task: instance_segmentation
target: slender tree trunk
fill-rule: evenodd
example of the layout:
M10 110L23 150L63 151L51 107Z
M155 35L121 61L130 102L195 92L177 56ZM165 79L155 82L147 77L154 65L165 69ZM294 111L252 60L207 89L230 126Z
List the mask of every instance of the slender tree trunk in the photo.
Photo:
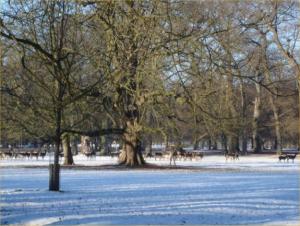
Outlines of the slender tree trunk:
M165 149L167 150L169 147L169 136L167 135L166 134L164 142L165 144Z
M272 93L268 92L269 101L273 112L274 120L275 124L276 144L276 150L278 154L281 154L282 152L282 141L280 127L280 123L278 111L277 107L275 103L274 97ZM266 79L269 84L272 84L271 76L269 70L267 58L267 39L265 34L262 34L262 37L263 59L262 61L264 68ZM269 87L273 90L273 86Z
M57 123L56 136L55 141L56 147L54 155L54 164L57 165L59 164L59 157L61 141L61 125L60 127L61 121L61 112L58 112L57 115L57 120L56 118Z
M238 136L228 135L227 137L228 149L228 153L235 153L239 152L240 148L239 150L239 138Z
M106 155L111 153L112 149L111 144L112 146L112 139L111 135L106 135L104 136L100 136L99 139L100 147L101 145L100 155ZM113 126L111 122L111 120L103 120L102 123L102 127L105 128L111 128Z
M241 106L241 110L242 108L241 115L242 126L241 130L242 148L242 154L246 154L247 152L247 134L246 117L246 105L245 103L246 95L244 87L244 83L242 78L240 78L240 88Z
M99 139L99 149L100 155L103 155L108 154L106 147L105 149L105 144L106 136L100 136Z
M209 138L208 141L208 150L211 150L212 149L212 145L211 138Z
M194 137L193 146L193 150L198 150L199 148L199 144L200 140L196 137L195 139Z
M299 113L298 118L298 151L300 151L300 71L298 74L298 110L299 112L298 115Z
M222 147L226 152L228 150L227 143L228 143L227 140L228 142L227 137L224 133L221 135L221 139Z
M71 150L72 154L77 155L78 153L77 139L73 138L71 144Z
M54 164L52 165L50 165L49 172L49 190L52 191L59 191L60 189L60 173L59 160L59 156L61 140L61 126L62 110L59 106L56 111L56 133L55 142L56 148L54 154Z
M217 150L218 149L217 140L215 139L214 138L213 147L212 146L213 150Z
M278 154L281 154L282 152L282 140L280 128L280 122L278 112L278 110L274 102L272 94L268 94L270 95L270 99L271 107L273 111L273 113L275 124L276 143L276 150Z
M152 146L153 142L152 135L149 135L148 139L146 138L148 140L145 141L146 145L144 146L146 146L145 149L145 153L148 154L152 155Z
M247 148L248 140L246 134L245 135L244 131L243 129L242 140L242 154L247 154Z
M259 129L260 123L259 119L260 119L261 98L261 88L259 84L257 83L255 84L256 90L256 95L254 103L253 123L253 148L255 153L257 153L261 152L262 148L261 139L259 133Z
M62 164L67 165L73 165L74 163L72 154L71 150L70 141L70 135L66 133L62 137L62 142L64 157L64 163Z

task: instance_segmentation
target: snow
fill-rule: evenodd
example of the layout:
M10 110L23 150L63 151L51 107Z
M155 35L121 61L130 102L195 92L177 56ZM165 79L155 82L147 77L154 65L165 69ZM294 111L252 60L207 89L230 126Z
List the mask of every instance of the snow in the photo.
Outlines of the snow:
M61 192L48 192L48 171L46 167L38 168L26 168L26 166L45 166L49 165L49 159L41 160L0 160L1 173L0 180L0 224L42 225L51 224L62 225L87 224L123 224L127 225L138 224L153 224L157 225L166 224L240 224L299 225L300 208L299 210L299 159L295 159L295 163L279 163L275 155L250 155L252 156L240 157L240 161L230 161L226 162L223 156L205 156L202 160L194 161L178 161L177 165L198 167L202 170L95 170L61 169ZM108 164L117 164L117 159L109 157L99 157L89 160L84 156L78 155L75 159L76 164L88 165L92 166ZM164 165L168 165L168 160L160 160L148 159L148 162Z
M220 155L204 155L204 158L201 160L191 160L178 159L175 163L179 166L185 166L206 168L231 169L245 170L264 171L294 171L300 169L299 164L299 158L293 163L290 161L289 163L285 162L278 162L278 155L265 155L261 154L255 155L254 154L247 156L240 156L238 160L230 160L226 161L224 156ZM43 159L39 158L38 160L32 159L6 159L0 160L0 167L9 167L32 166L47 166L53 162L53 156L47 156ZM98 166L112 164L118 164L118 160L117 157L101 156L97 156L93 158L88 158L81 154L74 156L74 161L76 165L93 166ZM168 166L170 162L168 158L162 159L147 158L146 161L149 163L161 165ZM61 164L64 159L60 159Z

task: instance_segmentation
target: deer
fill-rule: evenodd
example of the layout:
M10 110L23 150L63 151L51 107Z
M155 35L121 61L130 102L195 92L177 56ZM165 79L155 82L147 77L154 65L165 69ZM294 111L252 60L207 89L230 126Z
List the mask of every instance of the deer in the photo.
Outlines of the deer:
M289 159L291 159L294 164L294 159L296 158L297 154L296 153L294 154L287 154L286 157L288 163Z
M43 160L46 155L46 151L42 151L44 152L41 152L40 151L39 156L41 156Z
M283 154L282 154L279 156L278 157L280 163L282 159L285 163L286 158L287 160L287 155Z
M228 151L225 151L225 155L226 161L230 158L233 160L239 160L239 154L237 152L233 153L228 153Z
M32 152L31 153L31 157L36 157L36 161L37 159L38 161L39 153L38 151L34 151Z
M178 156L179 154L180 156L180 152L176 150L176 147L171 147L169 154L170 162L170 167L172 164L172 160L175 167L176 165L176 160Z
M204 156L204 154L199 152L193 152L193 155L195 159L198 158L201 160Z
M86 157L92 159L90 158L96 157L96 152L93 150L89 152L86 152L84 153Z

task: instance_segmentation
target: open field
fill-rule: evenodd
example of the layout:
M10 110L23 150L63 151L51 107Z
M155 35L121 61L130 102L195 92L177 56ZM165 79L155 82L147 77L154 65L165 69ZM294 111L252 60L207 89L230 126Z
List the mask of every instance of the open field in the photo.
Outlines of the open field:
M300 160L298 155L294 163L290 162L279 162L277 154L260 154L256 155L252 154L247 156L240 156L238 160L230 160L226 161L225 157L222 155L204 155L204 158L201 160L186 160L182 159L176 161L176 165L180 167L190 167L204 169L217 169L221 170L228 169L244 170L267 171L275 171L273 170L284 171L295 170L299 169L299 164ZM4 159L0 160L0 168L5 167L48 167L49 163L53 163L53 156L47 156L43 159L39 158L38 160L32 159ZM118 165L118 160L116 157L102 156L97 156L93 158L88 158L81 154L74 156L75 168L83 166L91 166L98 167L96 166L114 165ZM170 162L168 158L158 159L150 158L146 158L147 163L153 164L161 166L169 166ZM61 164L63 159L60 159Z
M1 224L25 224L29 225L62 224L219 224L263 224L282 225L297 224L299 220L299 159L293 163L279 163L275 156L242 156L239 161L224 162L224 156L209 156L200 161L178 161L177 166L192 166L198 169L164 170L139 169L133 170L97 170L63 169L61 173L61 192L48 192L48 171L46 167L50 160L1 160L1 183L0 188L1 200ZM83 156L75 156L75 162L82 165L93 166L118 163L116 158L104 157L88 160ZM149 160L149 162L164 165L168 164L167 160ZM29 166L40 166L36 168L23 168Z

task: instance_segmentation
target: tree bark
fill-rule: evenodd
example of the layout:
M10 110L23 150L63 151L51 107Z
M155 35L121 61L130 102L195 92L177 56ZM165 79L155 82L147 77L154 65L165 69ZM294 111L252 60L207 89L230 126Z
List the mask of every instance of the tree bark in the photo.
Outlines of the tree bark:
M67 165L73 165L74 163L72 154L71 150L70 141L70 135L68 134L63 134L62 138L62 142L64 157L64 163L62 164Z
M242 154L247 154L247 147L248 141L247 137L244 133L244 132L243 130L242 141Z
M129 120L131 121L127 121L126 125L127 127L123 136L123 148L119 158L119 163L128 166L132 167L137 166L144 165L145 163L142 153L141 140L140 140L138 132L136 130L136 122Z
M221 135L221 141L222 147L226 152L228 150L227 145L228 141L227 143L227 137L223 132Z
M51 168L51 164L50 166L49 173L49 190L52 191L59 191L60 189L59 180L60 182L60 177L59 158L60 149L61 139L61 124L62 114L62 110L59 104L58 105L56 111L56 127L55 140L56 148L54 154L54 163Z
M199 145L200 141L198 138L194 138L193 145L193 150L198 150L199 149Z
M246 116L246 110L247 108L245 103L246 97L246 95L244 87L243 79L241 77L240 80L240 87L241 105L241 116L242 126L241 130L242 148L242 154L247 154L247 135Z
M213 150L217 150L218 148L217 140L215 139L214 138L213 147L212 145Z
M212 149L212 145L211 138L208 138L208 150L211 150Z
M146 145L145 143L145 153L148 154L152 155L152 148L153 140L152 135L149 135L149 136L148 140L145 141Z
M275 142L276 146L276 150L278 154L281 154L282 152L282 140L280 128L280 121L277 106L276 106L273 94L270 92L268 92L269 101L272 109L274 118L274 122L276 138ZM266 79L269 84L272 84L271 77L269 70L267 58L267 40L266 35L262 33L262 37L263 41L262 40L263 56L263 62ZM270 89L273 90L273 86L271 86Z
M260 111L261 105L261 89L260 84L256 83L255 84L256 90L256 94L254 102L253 122L253 145L254 153L258 153L261 152L262 148L262 146L261 139L259 133L259 128L260 120L259 122L260 117L261 109ZM258 76L259 75L255 76L258 77Z

